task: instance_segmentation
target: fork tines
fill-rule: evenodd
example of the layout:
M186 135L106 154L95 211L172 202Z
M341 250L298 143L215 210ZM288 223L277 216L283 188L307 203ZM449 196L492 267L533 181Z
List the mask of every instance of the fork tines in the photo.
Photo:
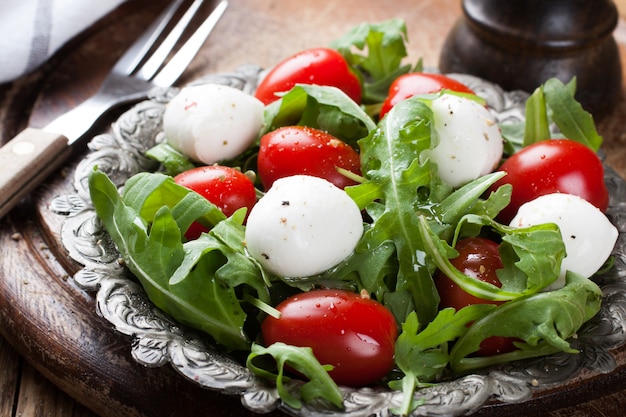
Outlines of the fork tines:
M165 8L161 14L154 22L135 42L118 61L115 69L120 73L133 76L146 81L151 81L158 86L169 86L175 81L198 51L223 13L227 5L227 1L223 0L217 5L205 22L170 61L156 78L154 77L167 61L169 56L185 33L191 22L203 5L204 0L193 0L190 5L188 0L175 0ZM180 58L175 61L176 57L185 48L193 48L193 53L190 59L179 63ZM209 30L200 40L198 34L207 24L207 21L213 21ZM167 69L167 75L163 72ZM173 21L180 16L176 22Z

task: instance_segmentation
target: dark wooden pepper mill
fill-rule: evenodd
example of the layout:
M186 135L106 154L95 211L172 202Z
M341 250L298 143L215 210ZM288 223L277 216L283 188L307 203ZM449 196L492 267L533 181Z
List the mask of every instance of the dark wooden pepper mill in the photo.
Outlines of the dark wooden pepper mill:
M606 0L462 0L463 16L456 24L448 35L441 53L439 67L443 73L457 72L471 74L496 83L506 90L520 89L530 92L552 76L568 83L575 75L577 79L577 100L598 120L610 112L620 96L622 80L619 51L612 34L618 22L618 13L613 1Z

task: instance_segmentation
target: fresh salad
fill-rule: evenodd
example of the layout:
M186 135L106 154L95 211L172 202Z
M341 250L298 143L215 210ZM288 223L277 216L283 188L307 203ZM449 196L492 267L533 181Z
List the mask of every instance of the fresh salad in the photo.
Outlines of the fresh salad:
M408 414L419 405L417 389L492 365L559 352L577 353L567 341L600 309L602 294L592 277L611 265L610 255L619 233L606 216L608 198L602 162L596 154L602 142L591 116L574 100L575 80L565 84L553 78L533 92L527 102L525 124L498 125L487 103L468 87L445 75L424 72L421 62L406 64L407 27L400 19L359 25L328 47L310 49L283 60L263 76L254 96L225 85L196 85L182 88L168 105L163 116L164 142L149 150L148 156L160 162L161 170L132 176L120 191L97 166L89 177L90 195L98 216L117 246L126 265L143 286L152 302L179 322L207 333L223 351L242 357L252 372L275 383L282 400L293 409L313 400L341 410L343 399L338 386L386 386L403 391L405 400L395 414ZM291 392L284 384L290 377L305 380L299 392Z

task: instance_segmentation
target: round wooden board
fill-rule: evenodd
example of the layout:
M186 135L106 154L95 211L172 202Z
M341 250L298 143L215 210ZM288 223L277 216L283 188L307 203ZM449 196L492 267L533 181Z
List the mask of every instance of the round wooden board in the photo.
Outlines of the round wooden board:
M180 376L169 366L151 369L138 365L130 355L130 339L115 332L107 322L97 315L93 295L77 287L71 276L81 267L68 258L59 240L59 231L64 218L49 211L48 204L55 196L72 192L71 173L73 166L84 154L84 147L78 146L71 161L0 223L0 331L23 356L56 385L101 416L240 416L251 415L241 405L239 399L201 388ZM184 83L204 74L231 70L247 62L268 66L291 54L308 47L326 45L354 25L364 21L374 22L401 16L408 24L411 59L423 58L426 66L436 66L445 36L462 12L457 0L421 1L402 0L393 2L354 0L327 2L308 0L297 2L231 0L229 9L196 60L191 65L180 83ZM161 9L166 1L135 0L124 5L83 37L73 42L42 69L7 86L0 86L0 115L2 140L6 141L28 124L39 127L93 93L110 65ZM626 395L618 392L626 387L626 353L620 349L616 354L618 368L609 375L583 375L566 386L541 390L533 400L517 406L492 405L480 411L476 415L536 415L568 416L600 410L603 416L620 415L626 403ZM626 163L621 121L626 117L626 103L622 102L598 127L604 136L607 162L624 176ZM624 59L626 55L625 30L620 20L616 35Z

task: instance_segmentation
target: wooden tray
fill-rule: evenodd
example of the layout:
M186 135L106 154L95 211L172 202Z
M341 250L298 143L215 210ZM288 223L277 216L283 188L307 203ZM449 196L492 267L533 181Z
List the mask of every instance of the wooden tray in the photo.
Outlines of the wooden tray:
M64 218L49 211L48 204L55 196L73 192L68 173L86 151L78 147L71 162L0 223L0 331L31 364L62 389L101 416L251 416L239 403L239 398L227 396L200 388L179 375L168 366L151 369L140 366L131 358L129 339L114 332L108 323L96 314L93 296L77 287L71 277L81 267L68 259L59 239L59 230ZM348 0L340 2L287 2L231 0L229 9L199 56L190 67L181 83L211 72L228 71L250 61L266 67L301 49L327 44L356 23L402 17L409 27L410 57L423 57L426 65L436 66L444 37L461 13L458 1L444 0L436 2L401 0L388 5L373 1ZM1 89L4 98L0 106L1 133L4 142L28 124L39 127L93 92L109 66L164 5L165 1L136 0L123 6L85 36L70 45L41 70ZM626 387L626 352L619 350L616 354L620 366L611 374L592 377L570 385L566 390L558 388L515 408L495 406L483 409L477 415L547 414L557 416L571 415L574 409L619 416L626 405L626 394L618 392ZM604 137L608 163L624 176L626 164L621 122L626 115L626 103L621 102L615 111L598 126ZM618 41L625 38L621 23L616 33ZM626 46L621 42L622 61L626 55Z

